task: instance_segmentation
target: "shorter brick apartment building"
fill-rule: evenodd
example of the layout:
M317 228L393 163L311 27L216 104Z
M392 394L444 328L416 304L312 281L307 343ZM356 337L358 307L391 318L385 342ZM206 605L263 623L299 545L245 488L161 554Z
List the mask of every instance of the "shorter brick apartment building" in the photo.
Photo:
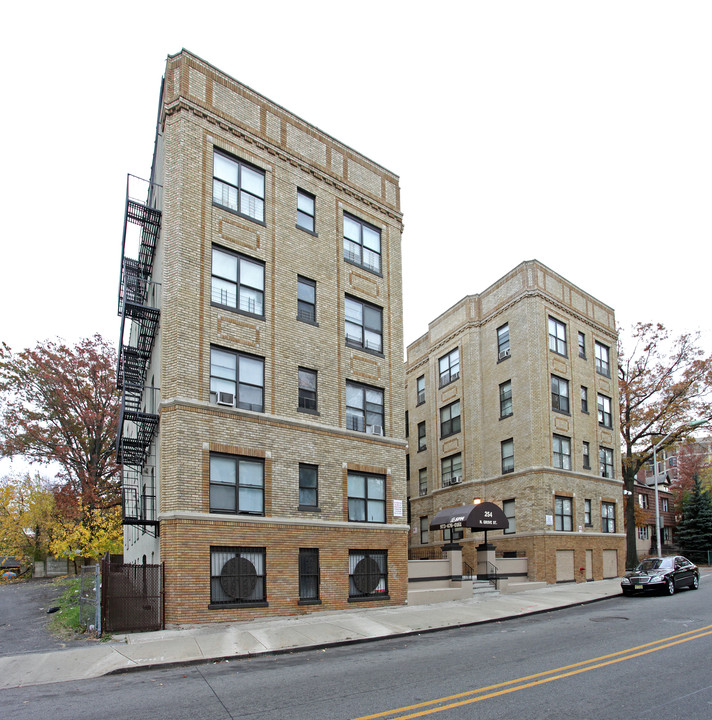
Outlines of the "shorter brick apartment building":
M119 300L122 323L118 378L123 397L117 450L123 469L124 561L163 565L165 586L164 611L166 623L223 621L347 608L352 603L403 604L407 596L407 543L401 269L401 219L398 177L185 50L168 58L161 93L152 174L140 197L128 192Z
M465 297L430 323L428 332L407 348L406 378L410 535L411 550L457 541L463 545L463 560L476 568L476 546L483 542L482 532L429 529L429 522L439 510L480 500L493 502L502 507L511 524L507 530L489 532L488 541L496 546L496 555L528 558L528 579L547 582L582 581L618 576L625 568L625 540L619 433L615 315L613 310L536 260L522 263L482 293Z

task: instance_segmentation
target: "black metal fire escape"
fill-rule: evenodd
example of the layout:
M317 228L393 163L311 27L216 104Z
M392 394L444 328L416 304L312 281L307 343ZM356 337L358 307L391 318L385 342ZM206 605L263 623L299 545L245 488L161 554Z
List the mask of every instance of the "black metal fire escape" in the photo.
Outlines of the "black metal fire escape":
M159 423L158 407L160 390L146 385L148 366L160 319L160 285L152 280L154 256L161 226L161 211L156 208L157 186L141 181L148 189L146 202L133 199L130 192L139 179L129 175L127 185L118 304L121 327L117 368L117 387L122 393L118 433L116 443L117 462L122 465L122 498L123 524L140 526L145 533L158 537L159 525L156 514L154 477L148 484L144 482L152 442ZM127 236L133 225L139 234L138 259L127 257Z

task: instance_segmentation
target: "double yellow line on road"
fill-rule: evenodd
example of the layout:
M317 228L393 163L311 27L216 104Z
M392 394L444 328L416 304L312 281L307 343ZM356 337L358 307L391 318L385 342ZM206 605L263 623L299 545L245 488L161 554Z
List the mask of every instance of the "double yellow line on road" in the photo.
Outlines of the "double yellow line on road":
M539 673L457 694L439 698L433 700L361 717L353 720L373 720L383 718L390 720L408 720L429 715L450 709L474 703L568 677L628 660L704 637L712 634L712 624L699 629L672 636L614 653Z

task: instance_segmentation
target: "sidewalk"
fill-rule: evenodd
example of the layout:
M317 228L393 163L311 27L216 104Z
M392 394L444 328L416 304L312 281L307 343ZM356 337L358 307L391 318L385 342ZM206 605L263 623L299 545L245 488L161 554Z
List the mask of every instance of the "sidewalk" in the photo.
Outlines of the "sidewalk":
M509 619L596 601L620 594L620 580L616 578L595 582L557 585L508 595L486 595L479 599L425 605L359 609L253 621L189 626L178 629L113 636L112 641L59 651L0 657L0 689L85 679L142 668L236 658L254 655L308 649L387 638Z

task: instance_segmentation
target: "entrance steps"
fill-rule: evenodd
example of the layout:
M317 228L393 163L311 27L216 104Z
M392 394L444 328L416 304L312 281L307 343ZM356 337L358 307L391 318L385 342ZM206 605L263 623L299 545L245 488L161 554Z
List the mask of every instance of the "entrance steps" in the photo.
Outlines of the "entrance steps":
M488 580L478 580L476 579L472 581L473 589L473 597L477 599L483 598L484 596L493 597L500 595L500 591L493 586Z

